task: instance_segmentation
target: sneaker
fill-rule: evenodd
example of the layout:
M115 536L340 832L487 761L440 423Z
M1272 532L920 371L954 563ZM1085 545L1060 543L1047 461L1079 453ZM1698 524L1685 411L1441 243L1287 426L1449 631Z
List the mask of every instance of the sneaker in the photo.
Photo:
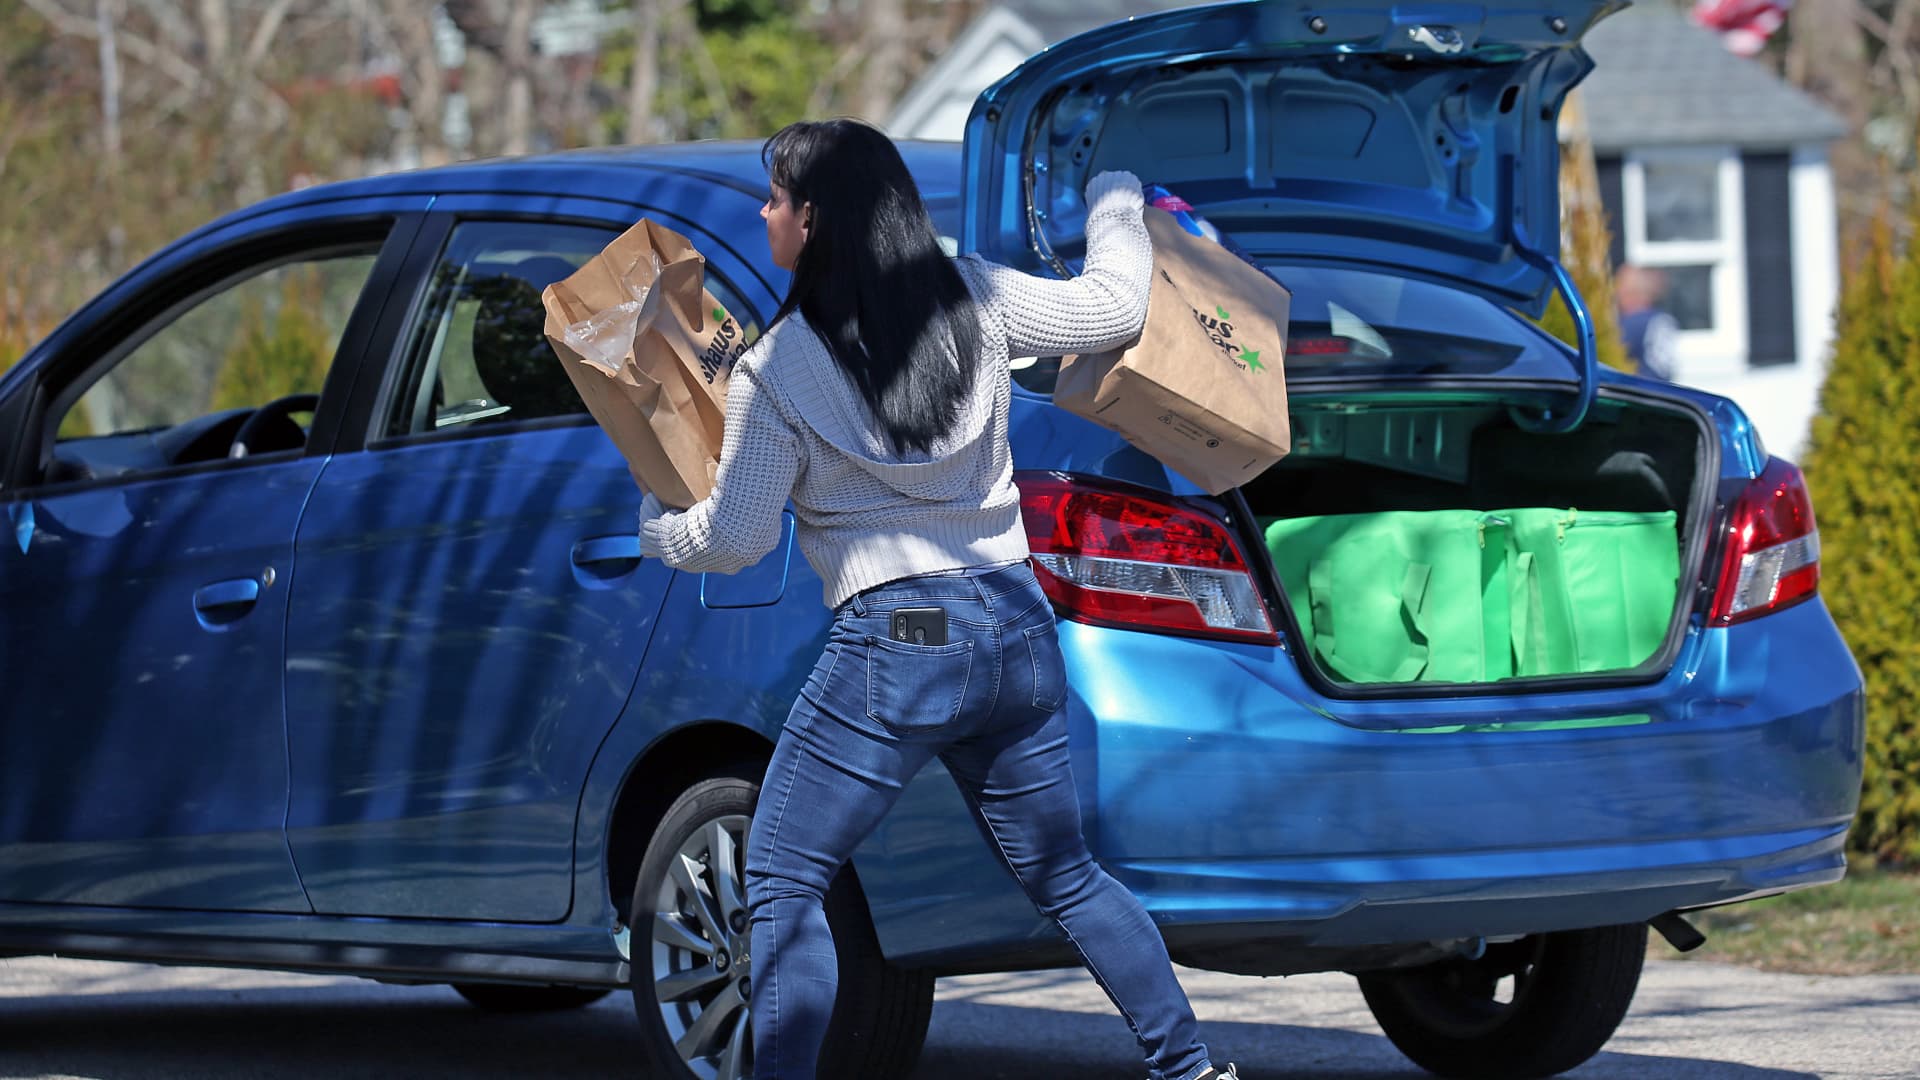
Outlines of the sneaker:
M1224 1071L1209 1066L1208 1070L1200 1075L1196 1080L1239 1080L1236 1066L1231 1062Z

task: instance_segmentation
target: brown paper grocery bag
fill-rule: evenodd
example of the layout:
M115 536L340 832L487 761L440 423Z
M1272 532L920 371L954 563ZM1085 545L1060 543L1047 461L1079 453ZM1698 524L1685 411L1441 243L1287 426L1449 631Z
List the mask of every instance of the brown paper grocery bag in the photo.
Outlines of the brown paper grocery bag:
M547 337L590 413L622 453L637 484L669 507L684 508L710 495L724 433L726 388L733 365L746 348L740 324L704 288L704 259L682 235L643 219L573 274L543 291ZM634 301L640 303L630 330L617 325L601 338L619 342L604 359L589 358L578 338L569 341L568 329Z
M1153 248L1154 269L1147 320L1139 339L1117 351L1068 358L1060 369L1054 403L1113 430L1210 493L1218 494L1251 480L1286 454L1291 446L1283 363L1291 296L1282 285L1211 240L1188 233L1166 212L1150 207L1144 213Z

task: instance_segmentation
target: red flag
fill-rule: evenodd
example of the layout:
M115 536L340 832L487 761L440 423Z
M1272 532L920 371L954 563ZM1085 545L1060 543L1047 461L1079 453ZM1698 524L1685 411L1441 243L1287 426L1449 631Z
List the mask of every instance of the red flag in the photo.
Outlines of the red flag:
M1791 5L1791 0L1696 0L1691 16L1697 24L1720 33L1724 44L1731 51L1742 56L1753 56L1761 50L1769 37L1783 25L1787 8Z

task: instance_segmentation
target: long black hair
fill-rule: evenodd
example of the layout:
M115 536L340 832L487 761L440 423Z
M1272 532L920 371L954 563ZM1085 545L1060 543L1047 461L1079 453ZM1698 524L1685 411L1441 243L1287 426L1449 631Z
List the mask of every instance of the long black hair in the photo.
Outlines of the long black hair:
M762 150L771 183L786 191L797 211L810 204L809 228L794 267L791 285L774 321L799 310L860 391L897 451L927 450L950 429L975 377L981 338L970 291L944 251L914 181L896 147L883 133L855 119L793 123L770 137Z

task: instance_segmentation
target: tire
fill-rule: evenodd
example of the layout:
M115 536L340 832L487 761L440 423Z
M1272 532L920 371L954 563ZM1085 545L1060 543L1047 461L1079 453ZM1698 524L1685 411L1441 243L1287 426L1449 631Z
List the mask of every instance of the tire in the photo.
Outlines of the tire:
M471 1004L485 1011L500 1013L524 1013L558 1011L583 1007L599 1001L611 992L605 989L564 986L540 986L476 983L455 983L451 987Z
M1596 1054L1617 1029L1633 1000L1644 959L1648 929L1642 924L1534 935L1515 942L1490 945L1478 960L1456 959L1402 972L1360 975L1359 985L1374 1017L1388 1038L1413 1062L1436 1075L1481 1080L1524 1080L1555 1075L1578 1066ZM1511 977L1511 994L1503 994L1502 982Z
M752 1074L752 1040L748 1004L752 960L741 963L747 944L743 867L746 834L757 798L759 783L739 775L720 775L692 783L669 808L650 837L633 889L631 986L651 1076L681 1080L735 1080ZM897 967L884 961L856 878L844 869L829 891L825 904L839 959L839 994L821 1058L820 1075L853 1079L906 1077L919 1056L931 1014L934 981L931 974Z

